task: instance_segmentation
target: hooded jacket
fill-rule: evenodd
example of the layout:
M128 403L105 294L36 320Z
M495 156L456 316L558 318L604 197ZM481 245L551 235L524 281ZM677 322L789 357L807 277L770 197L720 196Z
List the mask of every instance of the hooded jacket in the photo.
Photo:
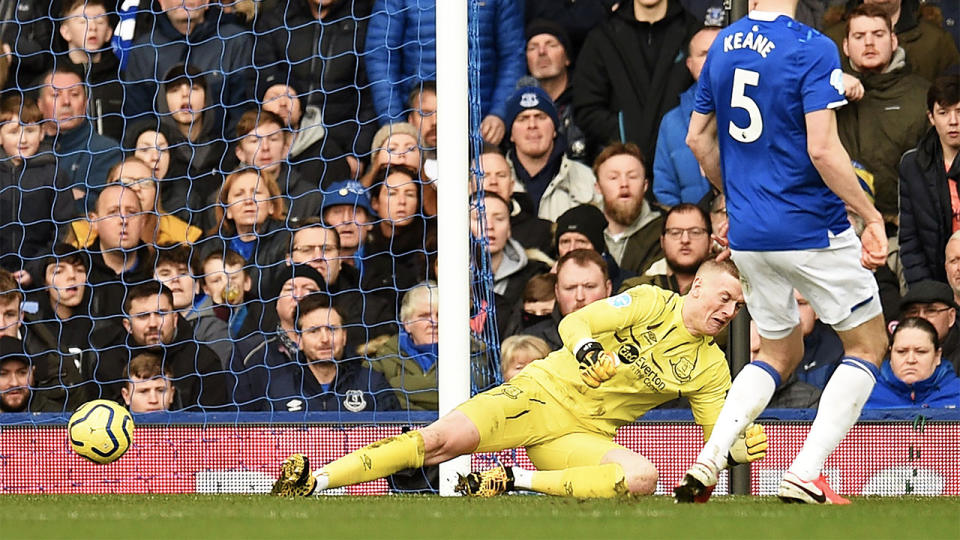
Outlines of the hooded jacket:
M941 361L930 377L912 384L906 384L895 376L889 360L885 360L881 367L880 375L869 398L863 408L872 409L913 407L932 408L960 408L960 381L949 362Z
M679 103L678 96L694 82L684 61L689 40L702 25L675 0L669 0L664 18L653 23L635 21L632 2L621 2L619 9L604 22L589 33L577 60L577 68L574 73L574 109L576 121L594 147L599 148L612 141L635 142L646 156L654 156L658 127L664 114Z
M176 64L187 62L204 73L207 84L207 95L217 106L218 120L222 120L226 111L227 123L217 122L216 135L231 136L226 126L233 126L245 108L243 104L251 97L250 91L254 80L251 44L253 40L251 35L241 27L230 23L220 23L221 11L211 3L206 9L203 22L193 28L189 36L185 36L175 29L159 4L155 1L152 9L138 12L137 28L147 30L134 41L129 54L124 75L126 89L125 114L135 120L145 115L156 114L152 107L155 102L154 97L163 98L159 91L160 79Z
M864 164L874 176L877 209L886 216L896 216L898 212L898 181L897 166L903 153L914 147L930 126L926 114L926 96L929 84L925 79L910 73L906 65L906 57L902 48L898 48L889 65L882 73L854 73L860 79L865 91L862 99L848 104L840 108L837 114L837 124L841 141L852 159ZM848 69L855 69L847 62Z
M899 170L900 223L899 234L899 248L904 277L909 285L927 278L946 282L945 261L945 247L953 231L953 209L951 205L951 190L957 190L960 182L960 158L955 158L948 172L944 167L943 149L936 130L931 126L916 148L906 151L900 162Z

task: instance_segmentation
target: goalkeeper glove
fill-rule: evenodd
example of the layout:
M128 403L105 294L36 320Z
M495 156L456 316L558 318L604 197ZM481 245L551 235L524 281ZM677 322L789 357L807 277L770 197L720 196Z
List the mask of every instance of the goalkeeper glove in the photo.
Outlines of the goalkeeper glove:
M619 364L618 359L613 355L604 351L602 345L596 341L588 341L577 349L576 356L579 366L581 378L589 387L594 388L599 387L601 383L613 377L616 372L616 368Z
M728 466L751 463L765 457L768 446L767 438L763 425L751 423L747 427L734 443L731 448L728 455Z

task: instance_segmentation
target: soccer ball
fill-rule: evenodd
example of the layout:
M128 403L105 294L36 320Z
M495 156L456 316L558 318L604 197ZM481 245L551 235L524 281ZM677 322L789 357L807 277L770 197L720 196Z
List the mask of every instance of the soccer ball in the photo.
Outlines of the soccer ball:
M68 433L72 449L81 456L99 464L111 463L121 457L131 445L134 426L132 418L128 410L116 402L100 399L84 403L71 417L68 424Z

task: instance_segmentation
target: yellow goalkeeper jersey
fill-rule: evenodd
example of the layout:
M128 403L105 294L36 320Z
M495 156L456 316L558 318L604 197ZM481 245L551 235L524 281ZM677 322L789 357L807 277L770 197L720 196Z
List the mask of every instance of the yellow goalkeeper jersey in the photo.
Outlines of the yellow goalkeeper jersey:
M681 396L688 398L695 418L708 436L722 407L731 379L725 356L710 336L693 336L681 320L685 298L672 292L648 285L632 288L618 295L595 302L565 317L558 328L565 346L522 370L533 376L547 392L590 427L612 436L619 426L632 422L656 406ZM615 375L595 389L588 387L580 377L574 348L585 339L597 339L606 351L617 356L621 362Z

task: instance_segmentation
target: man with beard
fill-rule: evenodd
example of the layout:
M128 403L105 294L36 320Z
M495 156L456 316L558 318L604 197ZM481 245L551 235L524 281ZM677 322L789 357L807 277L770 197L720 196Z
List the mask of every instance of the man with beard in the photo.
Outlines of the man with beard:
M220 407L227 402L227 385L222 372L219 358L209 347L195 342L190 324L174 310L173 293L159 282L150 280L132 286L128 289L123 305L122 327L114 324L95 330L92 341L98 356L93 366L84 366L89 377L100 385L101 397L121 402L121 390L126 382L122 377L132 358L143 352L151 352L161 355L165 366L170 366L173 372L174 387L185 409Z
M34 383L34 367L28 358L24 355L21 340L8 336L2 336L0 340L0 413L17 412L56 412L61 411L60 405L51 404L40 395L32 394L31 387Z
M706 212L697 206L689 203L681 203L668 211L664 220L660 241L665 257L653 264L643 276L624 282L625 288L645 284L650 284L685 295L689 290L700 266L710 255L712 227Z
M604 235L608 250L621 269L643 275L652 264L664 255L658 238L663 224L661 213L652 207L645 197L649 185L643 163L643 156L638 146L632 143L613 143L604 148L595 160L593 169L596 177L596 190L602 197L604 214L608 222Z

